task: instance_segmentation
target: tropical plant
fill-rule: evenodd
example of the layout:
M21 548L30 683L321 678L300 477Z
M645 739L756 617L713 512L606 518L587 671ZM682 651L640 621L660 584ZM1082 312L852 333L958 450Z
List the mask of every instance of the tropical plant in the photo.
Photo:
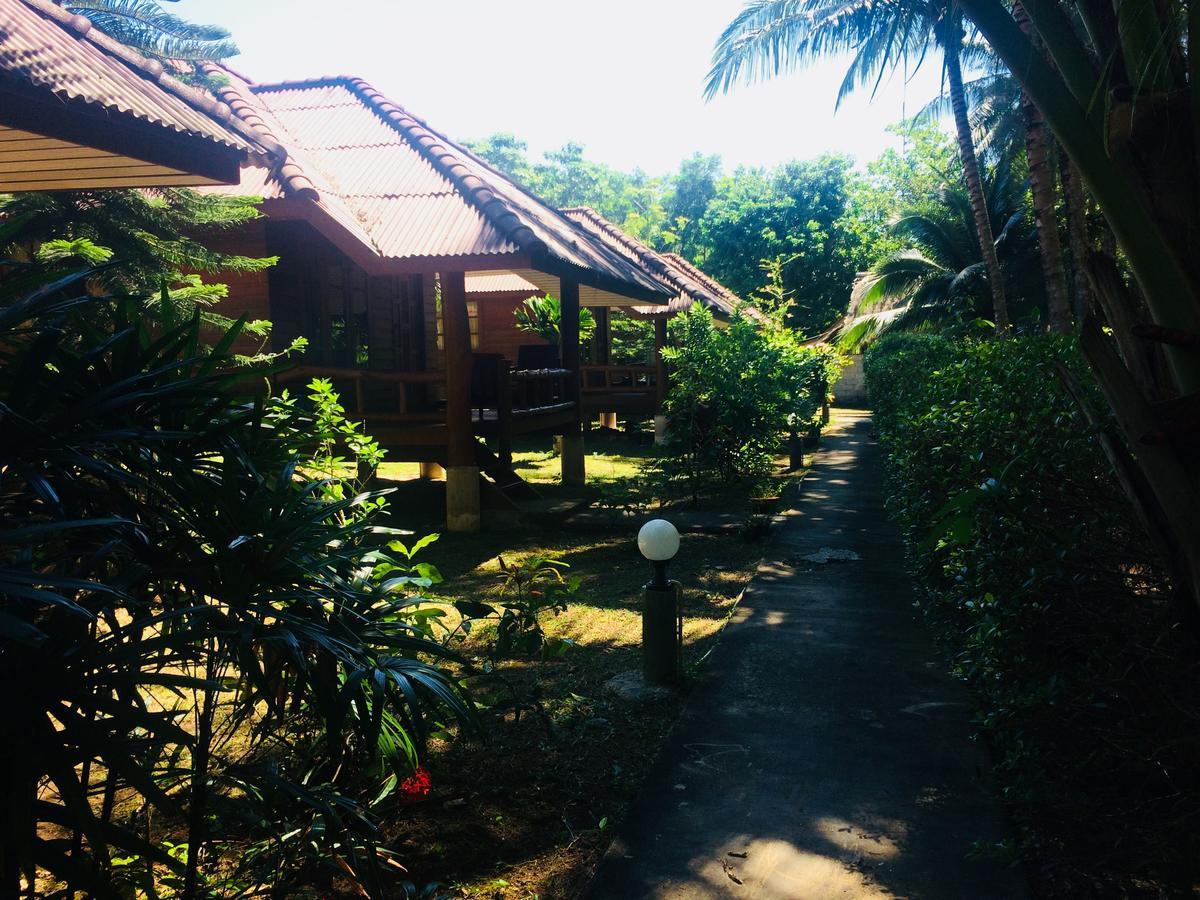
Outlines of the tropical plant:
M1075 0L1023 5L1031 26L1025 30L1001 0L962 0L962 9L1018 79L1069 156L1073 171L1085 181L1113 231L1137 285L1128 284L1111 260L1093 255L1088 264L1095 293L1111 331L1107 335L1097 322L1083 323L1082 348L1122 431L1125 447L1114 447L1114 460L1143 520L1173 566L1176 584L1200 606L1200 458L1194 451L1195 425L1177 413L1179 397L1191 403L1200 391L1200 257L1195 252L1200 226L1199 142L1195 130L1200 108L1200 80L1189 37L1200 10L1191 0L1163 6L1129 3L1108 6Z
M892 226L892 233L907 247L878 262L863 279L859 305L863 314L839 337L842 347L856 350L870 337L887 330L921 327L957 328L987 316L990 306L986 267L979 253L970 201L961 188L944 188L939 195L940 204L929 212L906 214ZM1044 300L1043 284L1036 276L1037 239L1025 205L1024 191L1002 172L988 179L985 185L989 214L994 232L998 234L997 255L1008 283L1007 296L1016 298L1018 316L1036 311ZM870 309L883 306L887 312L872 314Z
M855 0L849 3L826 0L750 0L719 37L705 88L708 98L729 90L740 78L751 81L780 74L832 53L849 52L853 57L838 92L838 102L858 86L872 80L876 86L887 71L909 60L919 65L933 49L941 49L955 123L964 180L973 213L981 253L988 273L996 326L1002 330L1008 328L1009 316L968 115L962 77L962 57L967 36L958 6L945 0L876 3L871 0Z
M197 25L166 11L157 0L59 0L60 5L74 13L85 16L101 31L118 41L131 47L144 55L171 62L184 61L220 60L235 56L239 52L226 29L209 25Z
M120 293L147 297L146 314L157 315L161 306L161 289L165 284L176 316L185 317L198 307L206 324L226 330L233 322L211 308L229 293L226 284L203 282L201 276L229 272L257 272L275 263L275 257L259 258L213 250L208 245L213 237L260 217L256 198L213 195L185 188L162 189L27 193L0 197L0 217L8 221L0 256L27 263L52 248L61 259L75 256L76 265L94 264L110 257L123 263L118 267L106 270L103 277ZM265 339L270 323L256 320L245 324L246 332ZM105 249L103 260L87 254L85 249L94 245Z
M529 298L514 310L517 329L538 335L549 344L557 346L560 340L561 307L559 299L551 295ZM596 326L594 314L588 308L579 308L579 335L581 342L590 339L595 332Z
M773 460L783 434L804 431L817 422L831 378L836 372L835 356L825 349L804 347L796 333L782 324L788 313L786 307L777 311L776 317L761 325L737 315L726 328L717 328L708 310L698 304L671 321L671 345L662 352L672 366L671 386L665 402L669 414L668 443L658 464L668 482L679 482L693 499L714 486L739 482L752 483L773 472Z
M0 786L7 803L0 825L0 893L36 893L47 879L93 897L119 896L131 885L171 884L181 898L199 897L210 881L236 875L218 861L216 849L244 848L249 882L266 885L350 875L376 896L383 880L380 843L369 809L395 779L411 773L425 734L449 720L473 727L474 712L447 667L455 655L414 625L421 597L380 573L379 529L371 517L346 514L373 498L348 492L338 500L325 491L329 480L303 476L322 426L298 404L268 402L247 378L271 371L237 369L229 353L241 321L205 350L198 315L178 322L168 302L151 329L141 299L95 296L93 286L110 272L87 268L47 281L37 264L25 264L0 282L1 521L0 576L7 602L0 614L0 682L25 686L10 698L0 730Z

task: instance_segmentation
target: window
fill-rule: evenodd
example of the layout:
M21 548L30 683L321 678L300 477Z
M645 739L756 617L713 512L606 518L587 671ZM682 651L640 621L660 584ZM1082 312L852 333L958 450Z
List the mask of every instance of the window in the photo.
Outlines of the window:
M466 304L467 310L470 339L470 346L473 351L479 348L479 302L468 300ZM437 347L438 351L444 351L444 324L440 296L437 301L437 317L436 321Z

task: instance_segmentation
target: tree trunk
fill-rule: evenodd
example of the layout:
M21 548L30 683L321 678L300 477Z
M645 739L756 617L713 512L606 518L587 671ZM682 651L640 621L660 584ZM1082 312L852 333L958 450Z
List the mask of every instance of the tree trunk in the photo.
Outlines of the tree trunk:
M987 273L993 302L993 313L997 331L1002 332L1009 330L1010 323L1002 276L996 252L995 243L968 117L959 56L961 37L956 27L945 41L945 65L965 182L975 221L980 248Z
M1043 276L1045 283L1049 331L1065 334L1072 331L1072 318L1056 211L1056 196L1054 179L1048 151L1045 126L1040 113L1023 90L1021 100L1025 123L1025 139L1033 207L1035 215Z
M1023 89L1020 99L1025 129L1025 141L1033 207L1036 223L1047 302L1049 331L1069 334L1072 325L1066 277L1056 211L1056 196L1054 174L1050 159L1050 142L1042 113ZM1032 26L1019 0L1015 0L1013 7L1014 18L1025 33L1033 37ZM1034 45L1040 47L1035 37Z
M1063 151L1060 155L1060 171L1062 179L1067 222L1068 243L1073 264L1074 309L1076 319L1082 322L1091 308L1093 299L1087 272L1089 249L1086 226L1086 201L1080 174Z

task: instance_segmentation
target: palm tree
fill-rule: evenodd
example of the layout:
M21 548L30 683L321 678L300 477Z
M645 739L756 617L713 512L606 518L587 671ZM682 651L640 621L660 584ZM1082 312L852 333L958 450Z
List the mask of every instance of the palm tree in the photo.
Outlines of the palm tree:
M59 5L72 12L86 17L105 34L145 55L163 60L184 61L220 60L236 55L238 51L227 30L216 26L196 25L164 10L156 0L58 0Z
M1001 331L1009 326L1008 309L967 111L961 66L965 29L957 5L944 0L761 0L750 0L719 37L705 89L707 98L729 90L735 82L773 76L834 52L850 52L853 58L838 92L838 101L870 79L876 87L885 73L901 62L912 60L918 67L932 49L942 49L967 193L970 199L980 251L987 270L996 326Z
M856 349L872 336L885 330L921 328L952 328L986 317L990 304L989 273L977 243L973 206L968 195L960 188L944 188L939 197L940 202L932 212L906 214L892 226L892 233L909 245L879 262L861 279L857 291L857 308L864 313L851 321L838 342L847 349ZM1031 312L1045 300L1042 283L1036 276L1037 237L1026 206L1023 188L1010 177L1004 164L985 180L985 194L990 228L999 235L995 247L1007 285Z
M1053 142L1049 135L1041 112L1022 88L1020 92L1020 104L1023 116L1026 151L1031 193L1041 249L1041 264L1046 283L1048 310L1048 325L1051 331L1068 334L1071 329L1071 314L1056 210L1056 195L1052 154ZM1017 0L1014 4L1014 16L1026 34L1032 34L1032 27L1021 3Z
M1056 333L1069 333L1072 318L1063 251L1059 231L1054 163L1054 142L1048 134L1041 114L1017 81L993 56L988 62L995 69L965 83L964 92L972 112L971 121L977 145L993 163L1017 158L1019 151L1024 150L1028 170L1030 193L1041 251L1040 265L1045 283L1048 328ZM919 116L941 116L950 110L948 100L944 96L928 104Z

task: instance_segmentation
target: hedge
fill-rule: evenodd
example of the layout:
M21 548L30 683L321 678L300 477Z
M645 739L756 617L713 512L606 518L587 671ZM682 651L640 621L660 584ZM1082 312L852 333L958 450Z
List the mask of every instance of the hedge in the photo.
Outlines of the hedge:
M874 402L875 426L887 459L886 487L890 512L901 526L921 607L949 655L954 673L969 685L1019 832L1019 849L1041 867L1042 881L1067 895L1136 894L1149 883L1172 892L1194 882L1200 857L1200 721L1194 636L1180 628L1172 615L1165 578L1083 417L1057 380L1052 364L1061 358L1087 383L1086 369L1068 340L1049 337L957 341L930 335L896 335L879 340L866 354L865 371Z

